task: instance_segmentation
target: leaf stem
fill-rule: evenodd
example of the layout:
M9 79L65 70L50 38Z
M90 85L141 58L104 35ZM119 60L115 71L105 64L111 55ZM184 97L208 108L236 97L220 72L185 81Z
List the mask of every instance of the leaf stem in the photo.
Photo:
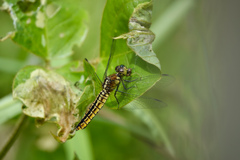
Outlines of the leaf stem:
M1 151L0 152L0 159L3 159L6 154L14 143L17 138L18 137L20 132L24 125L27 119L27 116L24 114L22 114L11 136L10 136L8 140Z

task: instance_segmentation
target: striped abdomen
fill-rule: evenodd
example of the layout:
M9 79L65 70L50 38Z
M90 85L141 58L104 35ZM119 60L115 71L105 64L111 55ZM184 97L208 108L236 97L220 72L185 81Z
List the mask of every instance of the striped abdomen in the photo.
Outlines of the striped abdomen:
M88 110L85 114L84 116L76 127L76 130L80 130L85 128L91 121L103 106L105 103L109 95L109 94L104 88L98 95L94 102L91 105Z

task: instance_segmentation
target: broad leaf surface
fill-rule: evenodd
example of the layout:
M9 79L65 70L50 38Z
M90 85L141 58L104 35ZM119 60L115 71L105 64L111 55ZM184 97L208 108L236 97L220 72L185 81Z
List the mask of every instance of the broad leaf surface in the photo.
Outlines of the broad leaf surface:
M79 8L78 1L63 2L59 1L39 1L41 0L31 1L5 0L8 5L11 15L15 29L11 36L12 40L18 44L32 53L37 55L48 61L52 59L58 58L62 58L68 56L72 54L72 47L75 45L80 45L86 37L87 29L85 22L88 17L83 9Z
M80 61L73 61L65 65L60 68L56 69L55 71L61 75L66 79L72 83L73 84L77 81L79 81L79 79L83 79L82 81L84 81L84 73L83 63ZM81 86L80 88L82 88Z

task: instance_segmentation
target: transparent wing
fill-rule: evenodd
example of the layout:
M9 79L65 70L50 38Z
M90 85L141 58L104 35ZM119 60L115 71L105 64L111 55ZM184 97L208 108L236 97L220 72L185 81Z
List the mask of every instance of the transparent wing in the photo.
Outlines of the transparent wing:
M136 98L138 99L136 99L128 104L121 109L128 110L146 109L160 109L167 106L168 105L160 100L154 99Z
M121 83L118 92L117 90L116 96L119 102L119 108L115 97L114 95L113 97L113 93L111 94L109 100L110 98L111 104L107 102L107 106L114 109L118 109L122 107L124 108L133 109L153 109L165 107L168 105L159 99L161 99L161 97L156 97L155 95L154 99L152 96L148 97L144 95L139 97L139 94L138 94L141 89L142 85L141 84L143 83L137 83L140 81L144 81L144 83L150 83L152 82L148 80L152 78L153 77L137 77L135 76L123 82L125 83L124 85L129 89L125 90L125 89ZM163 76L162 74L162 79L158 82L157 86L155 85L152 87L160 87L161 88L172 83L175 79L171 76L164 74ZM127 107L127 105L134 101L134 104L138 104L130 107Z
M92 77L92 79L94 82L96 89L96 90L100 92L101 89L102 91L102 85L103 83L99 77L96 73L94 69L90 63L89 63L87 59L85 59L84 64L85 69L88 73L88 76ZM106 68L104 73L103 80L104 81L107 76L107 72L112 59L115 46L114 39L113 39L110 53Z
M167 74L162 74L161 77L160 81L156 84L160 85L157 87L166 87L174 83L176 79L175 78L174 76Z
M167 74L163 74L162 73L161 78L153 87L162 88L164 88L172 84L172 82L173 84L175 80L174 76ZM136 83L138 83L138 81L143 81L145 83L149 83L149 79L153 76L146 76L142 77L141 76L137 77Z
M87 59L85 59L84 64L85 71L88 71L85 73L87 73L89 77L91 77L94 83L95 89L95 93L99 94L98 93L102 90L102 83L100 79L96 73L94 69L90 63L89 63Z
M109 65L111 62L113 55L113 53L115 49L115 43L113 42L115 42L113 38L112 40L112 44L109 57L106 68L104 74L103 79L104 81L107 76L108 76L107 73L109 66Z
M127 110L144 109L159 109L163 107L166 107L167 105L166 103L156 98L144 96L144 95L137 98L133 98L135 99L123 107L123 109ZM134 99L131 97L136 97L137 95L132 94L124 92L119 91L118 94L118 95L121 94L127 99Z

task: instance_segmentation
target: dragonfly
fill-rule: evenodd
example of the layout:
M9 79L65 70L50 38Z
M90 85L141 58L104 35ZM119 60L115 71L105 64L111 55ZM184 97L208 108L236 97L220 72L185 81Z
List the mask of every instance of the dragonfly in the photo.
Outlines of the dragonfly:
M84 116L81 120L76 127L76 130L80 130L86 128L87 126L100 110L104 105L108 98L111 92L115 90L114 96L115 96L117 101L118 101L116 95L118 88L120 83L123 82L123 77L127 76L131 76L132 70L133 69L125 67L125 65L120 65L115 68L116 73L110 75L106 77L103 84L102 85L102 89L94 101L88 109Z
M127 90L134 87L134 86L128 88L125 84L125 82L133 82L137 80L138 79L128 80L130 79L125 79L125 77L131 77L132 75L132 68L128 68L124 65L122 64L115 67L115 73L108 76L107 77L107 72L112 56L113 44L112 46L107 64L104 75L104 82L102 83L100 79L95 72L91 75L99 82L97 83L101 83L102 89L96 97L96 98L91 104L80 121L76 126L75 129L76 131L81 130L87 127L88 125L92 120L98 113L102 108L106 102L112 92L114 91L114 96L118 105L118 110L119 108L119 101L117 97L117 93L119 93L127 95L127 97L131 96L132 94L121 91L119 89L120 84L122 84L124 89ZM163 104L160 105L167 105L160 100L154 99L159 102ZM84 62L89 63L87 59L86 58ZM137 97L136 94L135 97Z

